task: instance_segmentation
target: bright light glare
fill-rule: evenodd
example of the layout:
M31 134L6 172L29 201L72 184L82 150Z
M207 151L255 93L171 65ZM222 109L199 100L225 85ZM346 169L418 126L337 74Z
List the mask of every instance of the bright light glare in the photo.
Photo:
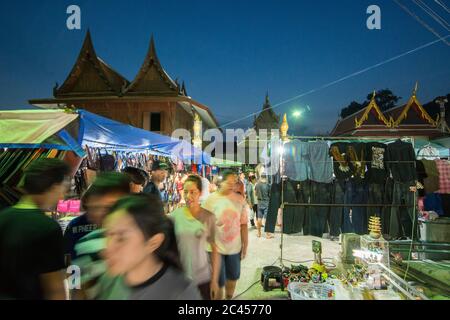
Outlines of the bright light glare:
M301 111L294 111L293 113L293 117L297 118L301 117L302 113Z

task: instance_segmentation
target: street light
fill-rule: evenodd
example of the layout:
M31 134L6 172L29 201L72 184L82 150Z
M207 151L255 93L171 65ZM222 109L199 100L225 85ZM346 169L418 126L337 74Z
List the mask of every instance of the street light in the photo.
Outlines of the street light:
M299 118L302 116L302 112L298 110L294 111L292 115L293 115L293 117L298 119Z

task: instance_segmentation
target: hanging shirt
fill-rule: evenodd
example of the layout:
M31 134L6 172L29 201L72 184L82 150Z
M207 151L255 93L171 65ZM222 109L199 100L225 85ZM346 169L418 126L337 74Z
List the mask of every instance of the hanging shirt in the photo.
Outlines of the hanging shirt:
M309 147L309 143L296 140L294 140L289 142L284 145L284 151L283 155L284 163L284 174L290 179L297 181L303 181L308 180L311 174L310 170Z
M439 188L438 193L445 194L450 194L450 165L448 161L440 160L435 160L437 168L439 172Z
M365 178L366 174L366 148L365 143L350 143L347 147L347 154L349 161L349 165L351 170L352 176L353 181L359 183L363 182Z
M384 184L388 176L387 168L385 162L385 155L387 147L385 144L374 142L366 144L367 175L366 178L368 182L380 184Z
M404 142L400 140L395 141L397 142L392 143L387 146L386 157L386 162L389 170L394 180L398 182L410 182L415 181L417 177L415 165L415 153L413 147L411 143Z
M425 170L426 176L424 179L424 183L423 183L425 190L426 193L431 193L435 192L439 190L440 181L439 176L439 172L435 161L431 160L420 160Z
M308 142L308 154L309 161L308 163L310 167L309 172L309 180L311 180L320 183L330 183L333 178L333 163L331 158L329 154L329 147L327 142L323 141L317 141L313 142Z
M418 155L418 157L419 159L434 160L437 158L439 158L439 152L436 148L429 146L427 146L419 150Z
M330 155L333 160L334 170L334 174L337 180L348 180L352 175L349 164L348 160L347 151L348 143L337 142L339 143L333 143L330 147Z

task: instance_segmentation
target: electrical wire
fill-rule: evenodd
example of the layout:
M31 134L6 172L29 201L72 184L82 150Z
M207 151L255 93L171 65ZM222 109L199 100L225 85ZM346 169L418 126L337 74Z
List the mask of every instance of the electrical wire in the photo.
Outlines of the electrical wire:
M450 31L449 25L445 19L444 19L440 16L424 2L420 0L413 0L414 3L430 16L438 23L448 31Z
M429 31L439 38L439 41L443 41L447 46L450 46L450 44L446 39L448 36L443 37L436 31L420 18L410 10L402 4L397 0L394 0L395 3L402 9L417 21L424 27Z
M413 49L409 50L398 55L373 65L352 73L343 77L308 91L276 104L272 106L272 110L290 102L297 100L303 97L322 90L354 77L367 72L371 70L382 66L399 59L403 57L424 49L442 41L449 45L449 43L445 40L450 37L450 35L446 35L445 37L440 37L440 39L435 40L425 44ZM217 128L224 128L230 125L252 117L259 114L261 112L259 111L250 114L241 118L227 123Z
M442 7L447 13L450 13L450 9L445 6L447 5L443 4L440 0L434 0L435 2L436 3Z
M260 283L260 280L259 280L255 282L249 286L249 287L239 294L232 298L232 300L236 300L236 299L244 294L248 291L254 286L258 283ZM273 266L279 259L278 258L269 266Z

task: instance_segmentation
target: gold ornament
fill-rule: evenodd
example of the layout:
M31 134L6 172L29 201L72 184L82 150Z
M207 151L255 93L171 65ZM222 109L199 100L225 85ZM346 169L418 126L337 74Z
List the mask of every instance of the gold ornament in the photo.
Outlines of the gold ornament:
M381 236L381 230L382 232L381 225L381 218L379 217L373 216L369 218L369 234L371 238L375 239L379 239Z

